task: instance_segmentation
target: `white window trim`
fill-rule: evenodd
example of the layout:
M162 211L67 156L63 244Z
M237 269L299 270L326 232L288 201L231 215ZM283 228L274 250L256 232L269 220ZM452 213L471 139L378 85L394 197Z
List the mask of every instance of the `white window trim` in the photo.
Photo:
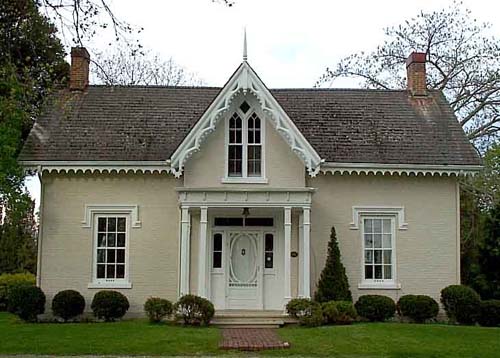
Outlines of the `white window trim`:
M138 215L139 210L138 205L120 205L98 204L85 205L85 215L82 224L82 228L91 228L92 252L91 282L86 286L90 289L101 289L105 288L120 289L128 289L133 288L129 278L130 269L129 250L130 234L132 228L141 228L141 222ZM127 222L125 262L125 278L112 280L102 279L97 279L97 232L96 217L100 217L115 216L123 216L127 217Z
M243 102L240 103L234 111L229 111L229 115L226 116L225 121L225 144L225 159L224 163L225 167L224 176L221 181L222 183L227 184L249 183L254 184L267 184L268 180L266 176L266 150L265 146L266 138L266 125L267 123L262 112L256 109L256 105L252 99L246 97L245 101L249 104L250 108L246 114L241 111L239 107ZM229 122L234 113L237 113L242 120L242 177L235 177L229 176L228 164L229 146ZM254 111L259 118L261 123L261 176L248 176L248 163L247 159L248 155L248 120Z
M408 230L408 225L405 220L405 210L404 206L352 206L352 221L350 225L350 230L358 230L360 223L360 216L364 215L383 216L393 216L397 217L397 221L399 230Z
M92 228L95 214L100 214L121 215L125 214L130 216L131 224L130 222L132 228L140 228L142 224L139 218L139 209L138 205L128 205L118 204L114 205L106 204L85 204L84 218L81 223L83 228Z
M365 279L365 249L364 226L363 221L361 224L360 236L362 244L361 257L361 281L358 285L358 289L400 289L401 285L397 279L397 272L396 227L396 215L387 214L369 215L361 215L359 218L360 222L365 219L384 219L391 218L391 246L392 254L391 259L392 279L389 280Z

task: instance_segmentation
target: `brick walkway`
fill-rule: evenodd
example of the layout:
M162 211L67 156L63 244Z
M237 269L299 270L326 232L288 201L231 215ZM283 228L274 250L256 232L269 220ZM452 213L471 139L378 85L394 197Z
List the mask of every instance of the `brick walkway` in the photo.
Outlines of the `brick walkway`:
M268 349L288 348L290 343L281 341L276 332L276 329L266 328L226 328L222 330L222 340L219 344L219 347L223 349L234 349L250 351Z

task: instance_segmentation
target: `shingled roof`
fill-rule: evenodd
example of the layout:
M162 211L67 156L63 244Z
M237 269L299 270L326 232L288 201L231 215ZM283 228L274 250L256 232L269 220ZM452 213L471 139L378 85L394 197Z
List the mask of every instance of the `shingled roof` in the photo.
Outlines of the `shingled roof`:
M346 163L457 165L480 165L479 157L467 139L443 95L438 92L430 92L426 98L413 97L405 90L398 91L343 89L273 89L272 94L325 162ZM71 92L65 89L53 97L33 128L19 158L24 161L163 161L169 158L220 91L218 87L127 87L89 86L85 92Z

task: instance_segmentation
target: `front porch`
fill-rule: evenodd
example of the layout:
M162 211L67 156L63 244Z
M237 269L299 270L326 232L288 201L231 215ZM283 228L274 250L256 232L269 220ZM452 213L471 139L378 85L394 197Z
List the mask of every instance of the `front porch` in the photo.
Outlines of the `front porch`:
M180 261L179 294L196 294L212 301L217 311L226 312L233 310L253 312L280 312L281 319L285 306L292 297L310 297L310 220L311 200L314 190L310 188L273 189L269 188L258 189L214 188L178 188L181 211L180 220Z

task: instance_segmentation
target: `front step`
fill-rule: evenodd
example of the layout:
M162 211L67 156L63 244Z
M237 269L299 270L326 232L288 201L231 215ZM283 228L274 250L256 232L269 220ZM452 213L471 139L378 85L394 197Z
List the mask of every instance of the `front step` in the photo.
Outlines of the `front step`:
M210 324L220 327L229 328L277 328L289 323L295 323L295 321L290 319L288 316L284 315L282 311L260 311L238 310L225 310L221 311L217 311Z

